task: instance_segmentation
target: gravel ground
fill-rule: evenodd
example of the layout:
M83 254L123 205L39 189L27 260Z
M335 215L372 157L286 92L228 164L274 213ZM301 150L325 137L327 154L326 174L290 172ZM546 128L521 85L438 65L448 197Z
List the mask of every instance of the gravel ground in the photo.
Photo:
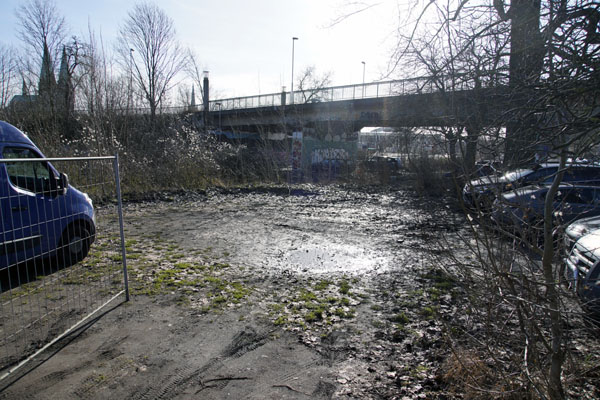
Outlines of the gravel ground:
M448 239L467 232L463 216L442 201L417 198L411 191L398 188L362 190L333 186L305 186L293 188L262 188L164 196L157 200L126 204L125 214L132 297L131 302L112 304L108 310L58 344L2 388L0 398L131 398L135 399L308 398L447 398L448 372L445 362L450 351L447 345L448 321L463 315L463 288L440 269Z

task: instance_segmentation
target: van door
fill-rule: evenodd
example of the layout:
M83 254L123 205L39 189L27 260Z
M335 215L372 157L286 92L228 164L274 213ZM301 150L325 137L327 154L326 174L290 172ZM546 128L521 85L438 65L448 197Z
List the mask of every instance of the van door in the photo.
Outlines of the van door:
M5 165L4 163L0 163L0 268L4 268L14 263L13 257L9 254L12 247L12 226L10 204L8 196L9 188Z
M10 220L13 245L7 253L13 253L17 263L36 257L48 254L48 252L56 247L57 237L60 233L60 212L57 200L56 179L52 170L46 162L38 161L5 163L6 175L8 182L7 188L8 194L6 204L7 209L5 214ZM32 159L41 157L35 150L27 147L10 146L3 149L3 159Z

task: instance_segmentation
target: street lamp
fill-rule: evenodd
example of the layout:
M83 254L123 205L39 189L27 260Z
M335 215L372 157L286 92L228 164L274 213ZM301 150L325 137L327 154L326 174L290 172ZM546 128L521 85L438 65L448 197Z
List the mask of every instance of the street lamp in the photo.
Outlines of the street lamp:
M298 38L297 37L293 37L292 40L292 71L291 76L291 95L290 104L294 104L294 91L293 87L294 73L294 45L296 40L298 40Z
M365 61L361 61L361 62L363 65L363 80L362 85L363 83L363 88L362 92L363 92L362 96L364 99L365 93L365 69L366 65Z

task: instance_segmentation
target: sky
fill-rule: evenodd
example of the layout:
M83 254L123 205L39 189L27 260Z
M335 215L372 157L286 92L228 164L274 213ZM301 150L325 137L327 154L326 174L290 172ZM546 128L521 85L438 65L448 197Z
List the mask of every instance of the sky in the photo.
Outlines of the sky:
M363 79L363 61L366 82L378 80L385 76L391 51L395 42L398 17L395 0L383 0L375 6L331 26L338 16L353 11L348 0L157 0L153 2L173 19L178 39L182 44L194 50L203 69L209 71L211 98L223 98L281 92L282 86L290 91L292 64L292 37L298 37L294 44L294 74L296 78L307 66L314 66L318 75L330 71L333 85L359 84ZM121 25L137 0L55 0L56 7L65 17L71 34L86 38L89 24L97 35L101 33L104 43L113 43ZM24 0L0 0L0 43L21 45L15 34L17 27L15 10Z

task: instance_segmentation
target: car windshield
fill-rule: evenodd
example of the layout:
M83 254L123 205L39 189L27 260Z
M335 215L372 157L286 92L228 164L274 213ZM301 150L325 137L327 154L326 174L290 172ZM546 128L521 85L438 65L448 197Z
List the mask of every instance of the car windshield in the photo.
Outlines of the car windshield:
M517 170L511 171L506 173L502 178L508 181L515 181L528 174L534 171L530 169L519 169Z

